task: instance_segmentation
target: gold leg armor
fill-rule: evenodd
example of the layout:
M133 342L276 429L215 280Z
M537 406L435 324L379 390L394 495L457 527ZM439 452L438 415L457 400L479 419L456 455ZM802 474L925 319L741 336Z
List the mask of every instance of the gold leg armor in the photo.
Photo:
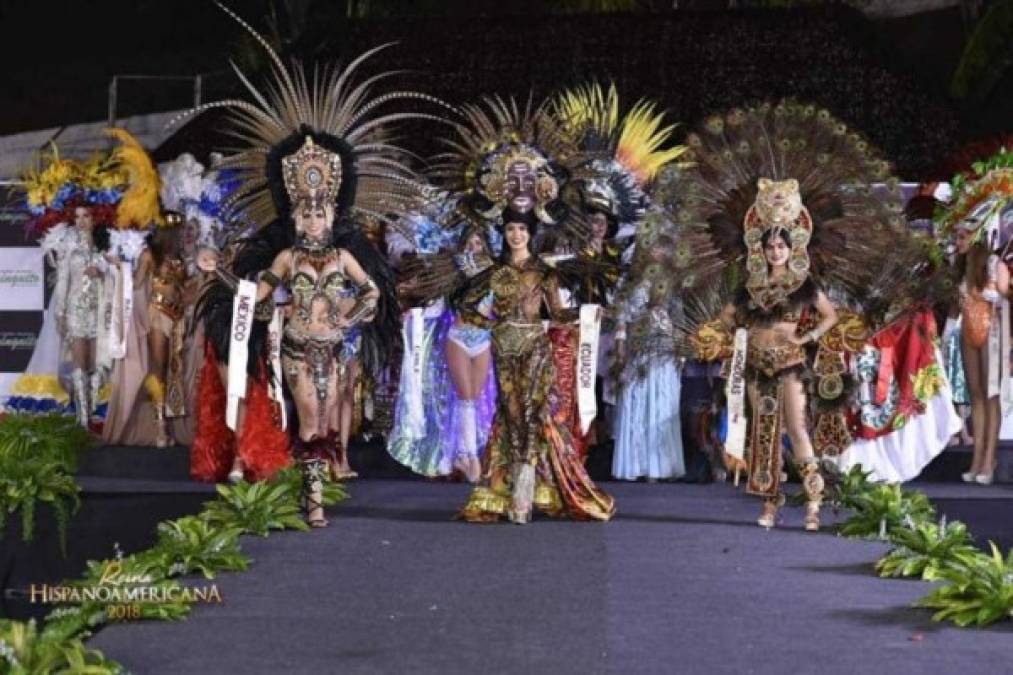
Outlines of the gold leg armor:
M805 523L805 530L810 531L818 531L820 526L819 514L824 492L824 481L820 472L818 460L810 459L800 467L800 472L804 489L807 496Z

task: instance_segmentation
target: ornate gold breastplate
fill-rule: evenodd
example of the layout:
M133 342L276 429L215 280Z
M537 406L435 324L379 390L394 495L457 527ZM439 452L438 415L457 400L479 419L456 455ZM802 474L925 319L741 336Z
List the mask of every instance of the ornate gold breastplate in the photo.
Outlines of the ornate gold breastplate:
M296 271L291 278L290 286L293 302L293 308L304 323L311 323L313 303L321 299L327 307L327 318L332 325L336 325L339 315L339 304L347 285L347 278L341 271L335 270L324 272L324 268L329 264L337 262L337 252L333 249L327 249L322 253L297 250L294 261Z

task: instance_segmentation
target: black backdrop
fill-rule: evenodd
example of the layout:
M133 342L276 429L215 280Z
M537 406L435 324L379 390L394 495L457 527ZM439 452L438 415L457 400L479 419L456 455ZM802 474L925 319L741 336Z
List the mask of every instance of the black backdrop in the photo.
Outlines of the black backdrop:
M395 85L430 93L453 103L468 102L485 93L542 96L591 76L614 79L626 101L644 96L656 99L685 130L710 113L757 100L794 96L826 107L881 148L905 180L924 180L944 177L938 166L960 145L958 118L947 102L924 93L909 74L895 71L876 45L871 24L859 12L840 6L804 10L583 15L543 17L447 18L406 21L361 21L352 24L320 58L347 61L365 48L392 40L400 44L378 55L364 72L406 68L413 73L390 81ZM189 125L157 151L161 161L188 150L200 155L229 143L221 133L221 115L209 115ZM407 144L424 155L438 150L432 128L407 129L413 137Z

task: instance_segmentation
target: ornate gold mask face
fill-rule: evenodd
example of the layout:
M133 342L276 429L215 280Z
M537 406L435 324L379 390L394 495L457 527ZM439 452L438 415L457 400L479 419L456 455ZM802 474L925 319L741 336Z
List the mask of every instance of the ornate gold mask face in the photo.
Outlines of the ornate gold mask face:
M552 222L544 210L546 205L558 197L559 187L555 178L549 173L547 160L534 149L522 144L499 149L488 161L479 180L479 191L494 204L489 215L497 215L506 205L520 213L527 213L533 210L542 222Z
M534 208L535 202L536 175L530 164L524 161L516 161L511 163L507 170L505 195L512 209L520 213L528 213Z

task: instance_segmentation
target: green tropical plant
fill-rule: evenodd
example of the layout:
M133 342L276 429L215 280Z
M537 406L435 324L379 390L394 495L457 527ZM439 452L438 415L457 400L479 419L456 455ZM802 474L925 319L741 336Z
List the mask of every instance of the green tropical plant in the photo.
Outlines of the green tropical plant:
M965 561L957 562L940 571L939 578L949 583L935 589L927 596L916 602L915 606L937 610L933 617L934 622L948 620L962 627L974 625L983 626L1000 620L1013 618L1013 549L1004 557L994 543L990 542L991 555L978 554Z
M893 534L896 530L934 518L935 514L934 508L923 493L903 491L899 485L878 484L849 496L849 507L855 511L854 515L840 526L839 531L844 536L859 538L876 538L885 539Z
M77 456L80 451L91 447L93 441L87 430L82 427L71 417L56 414L44 415L14 414L4 417L0 422L0 456L9 453L18 457L25 457L31 455L43 455L63 462L71 471L77 467Z
M944 520L938 523L928 521L917 523L911 523L909 527L899 528L891 533L891 541L896 547L875 563L875 568L881 577L917 577L930 581L940 578L941 571L956 563L966 563L980 552L975 547L964 523L957 521L948 522Z
M217 526L233 527L243 532L260 536L267 536L270 530L292 529L305 531L309 528L303 519L297 494L293 494L291 486L285 482L264 482L248 483L244 481L232 486L218 485L219 498L206 504L201 516Z
M290 467L278 473L272 480L254 483L241 482L233 486L221 485L217 487L219 499L206 503L201 516L214 524L238 528L244 533L267 536L271 530L293 529L303 531L309 529L303 519L301 505L302 475L298 469ZM322 492L322 502L324 506L331 506L347 498L347 492L341 484L331 481L324 481Z
M22 539L30 542L34 537L36 509L39 502L49 505L53 510L58 528L61 550L66 553L66 535L71 516L80 506L80 489L73 479L77 453L90 445L91 441L86 431L64 416L10 415L0 420L0 529L5 528L8 514L20 512Z
M217 526L198 516L187 516L171 521L164 521L158 525L158 541L153 548L135 555L137 569L160 570L167 578L199 572L207 579L212 579L218 571L239 571L247 569L250 559L241 552L238 543L238 537L241 532L238 528Z
M40 633L34 620L27 622L0 620L0 664L5 666L1 671L13 675L48 675L52 673L75 673L85 675L109 675L123 672L123 668L117 663L104 657L101 652L86 648L80 639L55 639L44 631Z
M31 541L34 537L36 507L38 502L48 503L53 510L58 528L61 550L66 554L66 534L71 516L80 506L80 488L62 464L42 457L29 459L23 462L0 462L0 528L5 527L7 515L19 511L23 541Z

